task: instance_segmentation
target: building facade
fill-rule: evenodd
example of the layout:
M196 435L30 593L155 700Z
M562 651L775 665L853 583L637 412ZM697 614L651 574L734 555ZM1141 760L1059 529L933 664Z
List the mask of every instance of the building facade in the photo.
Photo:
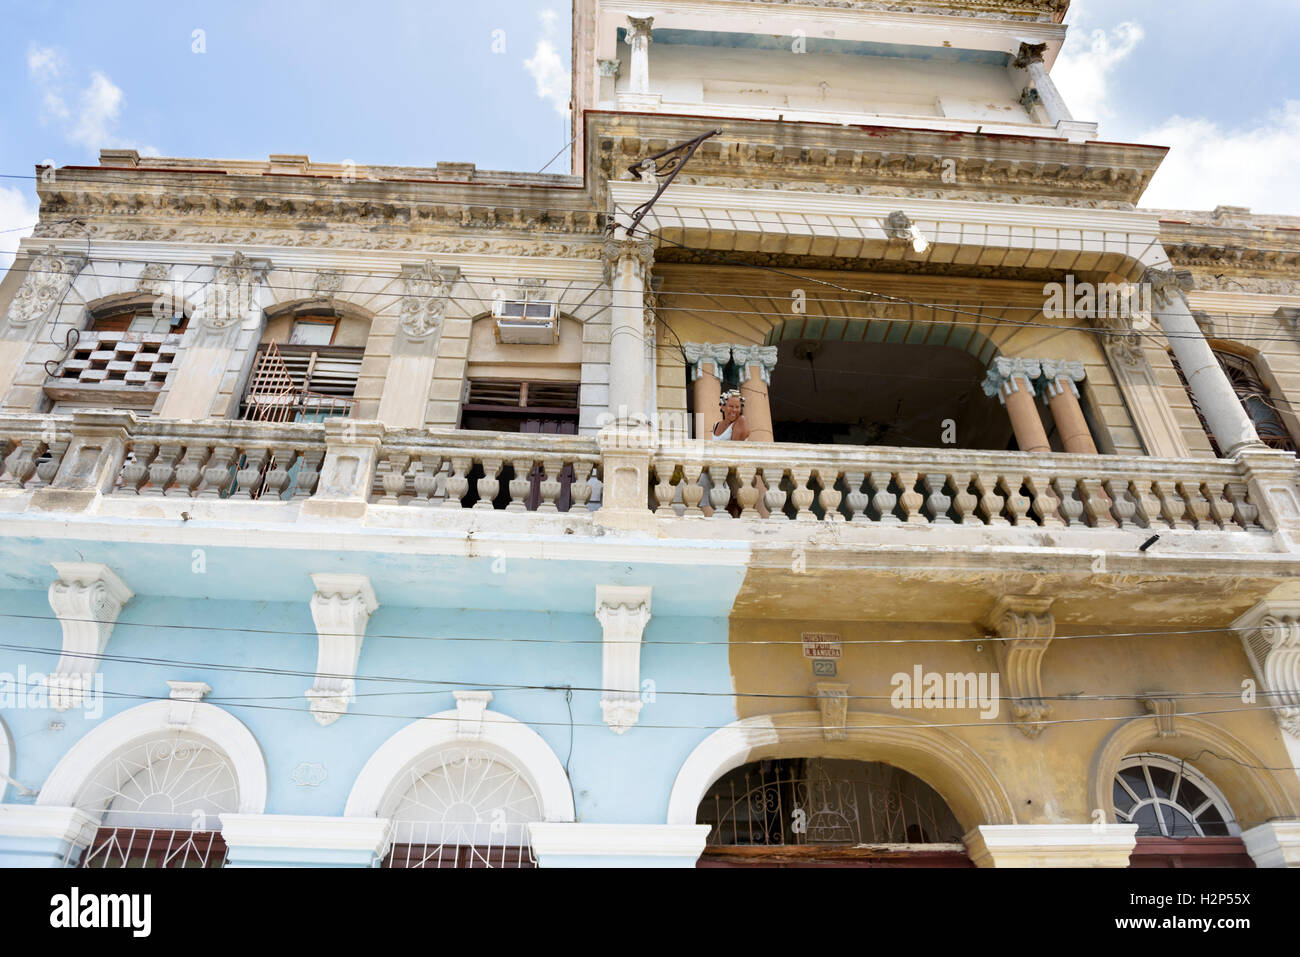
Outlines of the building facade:
M570 175L324 164L291 154L255 161L156 158L105 149L97 167L38 168L41 218L0 287L0 863L15 866L805 866L1278 866L1300 864L1300 472L1300 218L1140 209L1164 148L1110 143L1072 114L1051 80L1069 0L854 0L575 0L573 18L574 169ZM720 441L722 395L742 396L749 440Z

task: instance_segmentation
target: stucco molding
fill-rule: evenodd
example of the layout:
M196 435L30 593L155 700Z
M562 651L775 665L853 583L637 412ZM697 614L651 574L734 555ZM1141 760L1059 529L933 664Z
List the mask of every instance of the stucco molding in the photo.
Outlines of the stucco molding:
M602 661L602 695L600 703L603 719L614 732L621 735L637 723L642 704L640 693L640 671L641 645L644 629L651 616L652 589L648 586L617 586L597 585L595 614L603 630Z
M391 838L391 822L385 818L364 818L298 815L222 813L220 817L222 838L229 847L372 852L378 859L387 852Z
M36 804L67 807L75 806L82 791L98 770L122 751L140 740L163 734L176 735L176 728L170 723L173 701L155 701L131 708L94 727L71 747L51 772L40 791ZM213 705L195 702L186 733L204 740L229 759L237 783L238 813L259 814L265 809L268 783L265 757L251 731L233 715Z
M998 665L1008 696L1012 701L1013 718L1020 729L1027 737L1036 738L1046 727L1045 721L1051 716L1052 708L1044 699L1042 683L1042 661L1054 635L1055 619L1051 613L1052 599L1026 596L1004 596L998 600L988 618L988 626L1000 636L993 643Z
M379 606L369 579L363 575L320 573L311 575L316 590L309 603L318 636L318 656L316 682L306 693L313 716L318 724L327 726L335 722L347 709L354 696L356 673L368 620Z
M1236 620L1232 626L1239 636L1260 685L1260 695L1265 705L1272 708L1282 729L1294 738L1300 738L1300 601L1284 601L1265 599Z
M94 684L99 662L122 610L134 594L111 568L101 563L53 563L58 577L50 586L48 592L49 603L62 628L62 652L53 672L48 678L52 706L59 711L82 705Z

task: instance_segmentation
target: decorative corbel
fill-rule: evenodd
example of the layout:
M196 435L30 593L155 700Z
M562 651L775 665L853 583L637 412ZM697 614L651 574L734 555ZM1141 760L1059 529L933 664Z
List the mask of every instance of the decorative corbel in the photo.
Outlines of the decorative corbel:
M1176 737L1179 733L1177 726L1177 698L1169 696L1154 696L1143 699L1143 703L1147 711L1154 716L1157 728L1157 735L1162 738Z
M914 223L902 210L891 212L884 220L885 231L890 238L896 240L911 240Z
M456 736L460 740L479 740L482 735L483 715L494 696L491 691L454 691L453 695L455 699L458 718Z
M170 689L169 698L171 702L168 712L167 721L168 726L180 730L187 728L192 721L196 704L212 691L211 687L203 682L169 681L167 683Z
M441 267L429 260L419 264L404 264L401 271L404 287L400 305L399 327L411 339L421 339L430 335L440 326L449 304L453 287L460 277L459 266Z
M821 712L824 740L847 740L848 689L849 685L844 683L816 682L811 690Z
M318 634L318 658L316 682L306 693L314 717L318 724L328 727L344 713L354 696L356 672L366 627L378 604L368 576L344 574L312 574L316 592L311 600L311 611Z
M54 672L48 678L52 706L60 712L81 705L97 677L99 661L122 609L134 594L108 566L100 563L53 563L59 577L49 588L49 602L62 627L63 636L62 651Z
M1260 698L1273 709L1281 728L1294 737L1300 738L1300 602L1264 599L1233 623L1233 627L1239 634L1260 686Z
M604 720L616 734L623 734L637 722L642 705L640 693L640 656L643 631L651 616L651 586L597 586L595 614L604 632L601 707Z
M1008 689L1015 722L1026 736L1034 739L1045 729L1044 721L1051 715L1052 707L1043 700L1041 672L1042 660L1054 634L1054 618L1050 612L1052 599L1023 596L1004 596L998 600L987 622L999 637L993 643L1004 687Z

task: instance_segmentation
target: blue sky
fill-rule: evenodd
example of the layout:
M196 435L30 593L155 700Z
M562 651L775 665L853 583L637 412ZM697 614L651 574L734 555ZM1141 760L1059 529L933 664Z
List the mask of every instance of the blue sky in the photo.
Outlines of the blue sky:
M0 110L0 174L30 175L35 163L90 164L103 146L130 147L171 156L262 159L272 152L305 153L317 161L428 165L441 161L472 161L482 168L536 171L566 143L570 13L564 0L371 0L367 3L306 0L93 3L86 0L3 0L0 73L7 94ZM1169 144L1176 149L1143 204L1205 210L1221 203L1300 215L1300 65L1300 0L1074 0L1068 49L1054 73L1078 119L1100 119L1103 139ZM0 178L0 249L0 266L36 213L31 180ZM567 172L567 154L549 168Z

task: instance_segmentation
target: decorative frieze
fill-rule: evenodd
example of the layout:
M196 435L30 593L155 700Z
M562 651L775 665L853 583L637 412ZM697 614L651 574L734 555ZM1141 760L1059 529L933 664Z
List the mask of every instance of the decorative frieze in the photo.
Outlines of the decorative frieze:
M1043 724L1053 710L1043 699L1041 670L1043 657L1054 635L1055 620L1050 611L1053 599L1024 596L1004 596L998 600L987 622L1000 638L993 643L1003 684L1012 700L1013 717L1020 730L1031 739L1037 737L1047 726Z
M651 588L647 586L598 586L595 613L604 633L601 707L604 720L616 734L623 734L637 722L642 705L640 690L640 662L643 631L651 616Z
M134 594L109 567L101 563L53 563L59 578L51 584L48 593L50 605L62 628L62 652L54 671L48 678L52 705L56 710L63 711L82 704L94 683L99 662L122 609Z
M315 720L322 726L330 725L345 713L354 694L357 667L367 623L379 605L367 576L342 574L312 574L316 590L311 600L311 612L318 634L318 657L316 683L306 693Z

